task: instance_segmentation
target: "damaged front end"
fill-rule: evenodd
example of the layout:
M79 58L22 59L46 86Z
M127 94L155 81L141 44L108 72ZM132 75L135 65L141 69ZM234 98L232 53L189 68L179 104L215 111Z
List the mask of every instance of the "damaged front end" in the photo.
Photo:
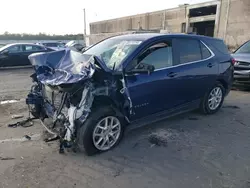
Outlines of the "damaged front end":
M97 97L102 97L105 99L110 98L117 112L127 120L127 118L132 109L131 108L132 104L126 91L125 83L122 74L115 75L105 67L103 63L99 58L94 56L81 54L81 53L69 50L46 53L38 53L30 55L29 59L35 69L35 73L31 76L33 80L33 85L30 92L27 97L26 102L29 106L31 114L35 117L41 119L42 123L50 133L54 134L60 138L60 151L63 152L63 147L70 147L77 144L77 136L78 126L83 126L91 110L93 104ZM44 121L47 117L53 120L51 125L45 125Z

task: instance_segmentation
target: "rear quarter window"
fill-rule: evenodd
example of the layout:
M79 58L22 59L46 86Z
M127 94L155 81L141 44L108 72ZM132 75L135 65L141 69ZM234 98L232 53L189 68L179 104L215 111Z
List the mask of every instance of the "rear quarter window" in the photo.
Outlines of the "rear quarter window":
M201 46L202 59L206 59L210 57L212 55L206 46L201 42L200 44Z
M219 40L211 40L210 43L215 49L224 54L229 54L229 51L227 47L224 42L225 41Z

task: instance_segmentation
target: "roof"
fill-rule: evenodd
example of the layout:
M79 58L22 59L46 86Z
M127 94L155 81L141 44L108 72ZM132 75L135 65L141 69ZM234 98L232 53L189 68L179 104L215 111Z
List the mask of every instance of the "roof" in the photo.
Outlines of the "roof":
M40 46L40 45L32 43L12 43L5 45L7 46L20 45L35 45Z
M36 43L49 43L47 44L52 43L64 43L60 41L41 41Z
M11 44L4 45L4 46L0 48L2 50L15 45L33 45L40 46L42 45L31 43L9 43Z
M129 34L114 36L110 38L112 38L128 40L135 40L144 41L152 38L164 36L173 37L180 37L189 38L206 39L212 39L217 40L217 38L214 38L206 36L199 35L187 34L173 34L157 33L141 33L139 34ZM220 40L219 38L218 40Z
M111 38L119 39L128 40L138 40L142 41L152 38L163 35L164 34L156 33L141 33L139 34L127 34L121 35L110 37Z

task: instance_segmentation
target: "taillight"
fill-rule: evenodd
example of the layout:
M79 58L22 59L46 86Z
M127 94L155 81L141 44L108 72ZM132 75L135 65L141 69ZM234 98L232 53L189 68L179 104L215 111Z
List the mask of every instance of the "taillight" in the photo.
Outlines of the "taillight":
M236 61L233 57L231 60L232 65L235 65Z

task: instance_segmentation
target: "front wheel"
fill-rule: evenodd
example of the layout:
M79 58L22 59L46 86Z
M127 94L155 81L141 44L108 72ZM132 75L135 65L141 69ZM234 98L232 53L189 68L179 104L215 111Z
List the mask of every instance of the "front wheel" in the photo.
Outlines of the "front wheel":
M99 152L104 152L109 150L116 146L120 141L122 138L124 130L124 122L122 118L116 115L116 113L108 106L104 107L101 107L97 109L94 109L89 115L89 116L83 125L77 131L77 135L78 145L80 150L85 152L88 155L92 155Z
M225 94L225 90L221 83L217 82L205 95L201 103L200 108L201 112L205 114L212 114L217 112L221 107L223 103Z

